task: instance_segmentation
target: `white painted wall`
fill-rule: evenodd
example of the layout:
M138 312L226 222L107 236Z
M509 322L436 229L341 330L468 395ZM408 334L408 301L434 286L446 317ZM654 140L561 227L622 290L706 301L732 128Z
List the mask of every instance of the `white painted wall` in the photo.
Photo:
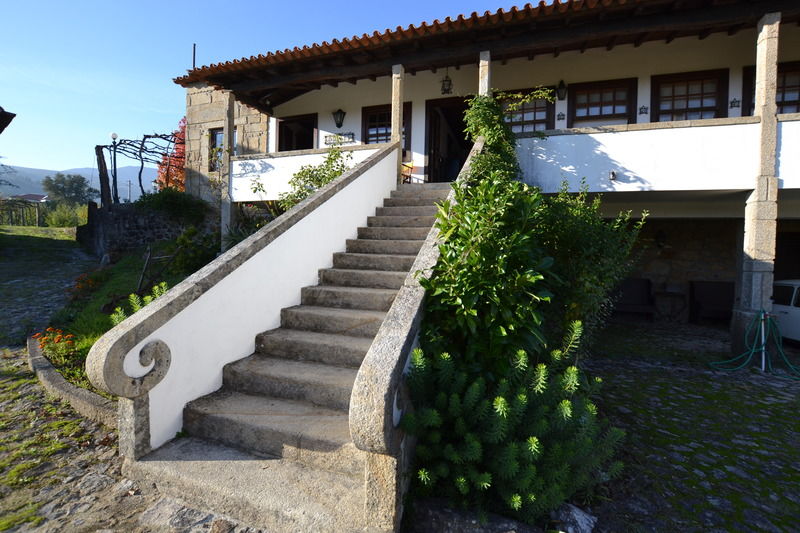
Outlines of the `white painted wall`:
M793 121L782 121L778 123L778 175L779 179L778 186L782 189L800 189L800 120Z
M173 438L182 426L182 412L186 403L216 390L222 385L222 366L254 353L256 334L280 326L280 309L300 303L300 288L318 283L318 269L331 266L333 252L344 251L346 239L356 237L357 227L365 225L367 218L396 185L398 150L392 150L374 166L277 238L131 350L125 359L125 370L130 376L144 375L148 369L138 365L138 353L144 345L155 339L163 340L171 349L172 361L166 377L151 390L149 396L151 447L156 448Z
M745 29L732 36L717 32L700 41L697 37L679 38L668 44L661 41L644 43L638 47L631 45L618 46L609 51L604 48L587 49L584 53L578 51L562 52L558 57L540 55L531 60L524 58L492 62L492 87L501 90L513 90L552 85L563 79L566 84L634 77L638 78L637 123L650 122L650 77L655 75L725 68L730 69L729 99L742 99L742 68L755 64L756 29ZM374 81L361 80L354 84L343 83L336 87L327 86L308 93L275 108L277 117L318 112L319 146L323 145L324 136L333 133L353 132L357 141L361 141L361 107L391 103L390 72ZM440 81L446 72L440 69L436 73L425 71L405 75L404 100L412 103L412 153L416 179L422 179L425 163L425 101L440 98ZM449 69L448 74L453 80L453 96L467 96L477 92L477 54L474 64ZM800 61L800 28L792 24L781 26L779 61ZM340 107L347 113L341 130L335 127L331 113ZM567 101L557 101L555 112L567 114ZM728 108L729 117L740 116L741 108ZM648 106L648 114L638 115L638 108ZM556 128L566 128L566 119L555 123Z
M563 181L568 181L570 191L578 191L584 178L590 191L656 191L752 189L757 171L759 147L759 124L738 124L716 126L654 129L649 130L552 136L542 140L530 138L518 140L518 152L525 182L540 187L543 192L558 192ZM610 171L616 172L616 180L610 180Z
M246 202L272 200L278 200L281 194L290 191L289 181L302 166L309 165L317 165L323 162L327 154L322 152L313 154L266 156L262 158L250 158L232 161L231 188L231 197L233 202ZM378 151L377 149L348 150L343 153L350 155L349 167L354 167L359 164ZM260 183L266 192L253 192L253 186Z

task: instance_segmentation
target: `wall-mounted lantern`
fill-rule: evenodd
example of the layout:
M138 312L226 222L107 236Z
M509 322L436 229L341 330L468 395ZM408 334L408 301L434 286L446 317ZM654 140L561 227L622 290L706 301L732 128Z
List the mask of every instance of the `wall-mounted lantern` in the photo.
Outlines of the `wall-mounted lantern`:
M567 87L564 81L562 80L561 79L556 89L556 95L558 100L561 101L565 100L567 95Z
M649 112L649 107L644 105L639 108L639 115L647 115Z
M332 116L335 124L337 128L341 128L346 114L346 112L341 109L337 109L336 111L332 112Z
M565 115L563 112L559 112L556 117L558 121L562 121L565 120Z
M453 84L451 79L448 74L447 69L445 75L441 81L441 95L447 95L452 94Z
M731 109L736 108L740 108L741 103L739 99L735 98L733 98L730 102L729 106Z

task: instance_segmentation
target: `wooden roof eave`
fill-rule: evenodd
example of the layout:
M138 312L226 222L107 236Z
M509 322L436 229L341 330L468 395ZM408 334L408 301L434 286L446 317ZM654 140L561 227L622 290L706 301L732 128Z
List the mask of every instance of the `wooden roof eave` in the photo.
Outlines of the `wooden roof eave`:
M442 32L433 31L423 34L411 30L405 39L394 34L394 40L387 43L384 35L367 36L368 46L344 46L338 41L324 44L327 49L335 46L338 50L314 55L309 48L297 49L297 61L282 64L280 69L265 55L272 67L262 67L264 60L248 66L237 61L204 81L218 88L233 91L237 99L262 110L270 109L308 91L308 84L335 84L356 79L372 79L390 74L392 65L403 64L410 72L477 62L479 52L489 49L496 58L532 57L539 54L608 46L613 37L613 45L632 44L639 46L646 41L667 40L689 35L705 36L714 32L730 32L731 28L753 27L766 11L784 11L784 20L800 18L800 3L793 0L777 0L767 4L748 2L723 5L713 5L698 9L642 13L643 4L631 2L629 10L609 13L599 25L593 17L573 18L567 23L563 20L556 24L536 23L536 30L531 30L530 22L503 25L507 29L502 36L494 26L480 30L448 31L446 43L442 43ZM265 94L271 94L269 106L251 104L264 99ZM462 22L475 20L460 18ZM436 28L437 21L429 27Z

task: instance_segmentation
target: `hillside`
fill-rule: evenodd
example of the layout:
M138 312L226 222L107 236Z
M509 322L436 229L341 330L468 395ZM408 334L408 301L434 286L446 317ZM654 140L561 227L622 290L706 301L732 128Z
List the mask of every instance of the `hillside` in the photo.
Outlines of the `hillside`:
M97 170L93 168L75 168L63 170L50 170L24 167L8 166L14 172L3 174L2 178L18 186L14 187L0 184L0 195L5 196L30 193L37 194L45 194L40 182L47 176L53 176L57 173L68 174L79 174L84 176L94 188L99 189ZM137 200L140 195L138 184L139 166L126 166L118 168L118 183L120 199L124 200L128 198L128 179L131 183L131 200ZM154 168L145 167L142 174L142 181L146 192L152 191L152 184L158 171Z

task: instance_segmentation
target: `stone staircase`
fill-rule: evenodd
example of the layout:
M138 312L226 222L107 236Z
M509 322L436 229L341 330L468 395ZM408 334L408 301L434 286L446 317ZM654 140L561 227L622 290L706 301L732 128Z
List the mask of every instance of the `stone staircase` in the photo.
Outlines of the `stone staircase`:
M363 529L365 453L357 449L350 438L348 415L350 396L357 371L433 223L437 209L434 203L447 195L450 184L401 185L368 220L367 227L358 228L358 238L346 241L346 251L333 255L333 267L319 270L319 285L302 288L300 305L283 309L280 328L257 335L255 354L224 367L222 389L188 404L184 411L184 438L177 439L128 466L132 475L153 481L162 489L269 531L359 531Z

